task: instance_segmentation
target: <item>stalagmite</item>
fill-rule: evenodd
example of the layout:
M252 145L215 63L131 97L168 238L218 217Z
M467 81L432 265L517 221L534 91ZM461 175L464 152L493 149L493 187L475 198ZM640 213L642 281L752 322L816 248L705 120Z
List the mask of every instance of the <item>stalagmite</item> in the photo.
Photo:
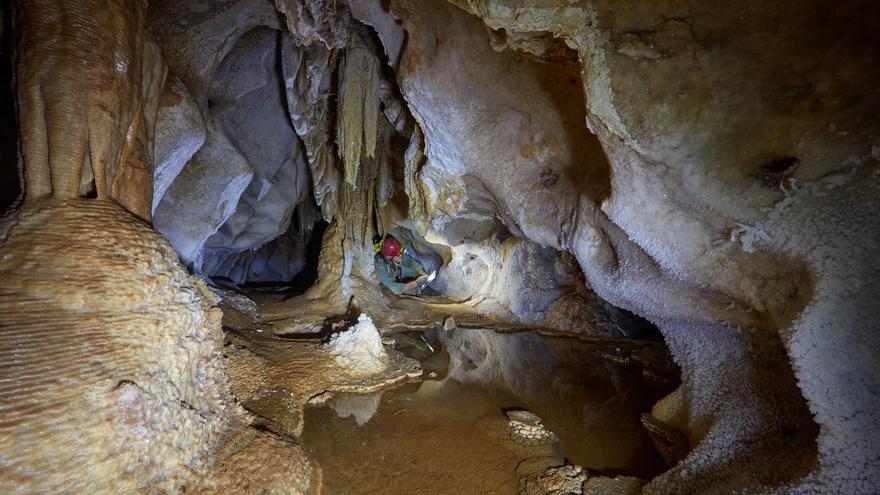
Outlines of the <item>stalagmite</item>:
M146 2L16 2L19 115L26 133L21 154L28 188L21 208L7 212L0 223L0 286L0 317L2 375L0 440L0 491L9 492L62 493L206 492L246 493L251 482L267 490L310 492L319 473L293 442L251 429L253 418L237 406L228 385L225 363L221 357L220 311L204 283L185 272L169 242L141 220L150 218L154 129L159 95L164 84L165 67L158 49L144 40ZM246 470L238 459L292 468L284 474ZM93 177L95 198L77 198L88 190L86 177Z

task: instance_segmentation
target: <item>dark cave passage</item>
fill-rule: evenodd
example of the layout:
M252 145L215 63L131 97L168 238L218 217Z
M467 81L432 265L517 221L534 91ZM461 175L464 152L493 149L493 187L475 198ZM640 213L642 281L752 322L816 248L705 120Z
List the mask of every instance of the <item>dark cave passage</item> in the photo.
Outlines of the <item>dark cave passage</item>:
M4 212L19 198L22 191L19 169L18 136L15 103L15 94L13 82L12 45L12 32L11 25L12 19L7 9L0 7L0 56L0 212Z

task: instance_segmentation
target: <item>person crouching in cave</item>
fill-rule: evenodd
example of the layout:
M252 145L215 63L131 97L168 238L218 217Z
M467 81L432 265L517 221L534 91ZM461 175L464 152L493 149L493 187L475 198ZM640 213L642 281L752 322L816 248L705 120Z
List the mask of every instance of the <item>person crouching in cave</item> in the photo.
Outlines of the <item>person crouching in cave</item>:
M421 295L426 286L436 277L436 271L429 275L425 273L422 263L405 247L393 236L389 235L375 243L375 263L382 284L397 295Z

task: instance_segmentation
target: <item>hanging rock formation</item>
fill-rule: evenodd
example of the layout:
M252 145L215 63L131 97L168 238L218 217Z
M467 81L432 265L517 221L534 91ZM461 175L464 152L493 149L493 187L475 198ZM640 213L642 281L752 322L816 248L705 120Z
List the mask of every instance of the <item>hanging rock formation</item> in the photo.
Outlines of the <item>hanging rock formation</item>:
M133 213L149 220L152 184L150 143L142 142L153 132L143 126L155 121L156 100L164 82L164 69L157 50L144 41L146 1L133 0L116 2L100 10L89 2L67 6L62 2L17 2L13 12L16 28L16 82L22 158L28 165L25 169L26 194L30 198L50 196L68 199L94 194L99 198L114 198ZM82 60L88 61L90 70L82 70ZM103 34L106 25L117 29ZM83 32L94 32L96 36L82 36Z

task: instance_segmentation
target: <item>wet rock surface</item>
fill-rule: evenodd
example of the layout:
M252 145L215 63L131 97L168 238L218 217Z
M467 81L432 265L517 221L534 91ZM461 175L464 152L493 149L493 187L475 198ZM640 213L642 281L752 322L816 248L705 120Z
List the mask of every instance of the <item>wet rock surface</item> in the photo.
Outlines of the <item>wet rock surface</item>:
M534 446L548 444L552 444L560 439L555 434L542 424L541 420L537 415L525 410L513 410L504 412L508 418L508 425L510 432L511 438L518 443L528 446Z
M257 416L260 423L274 432L292 437L300 437L304 424L304 411L308 404L323 404L338 394L370 394L417 380L423 375L419 363L392 349L381 349L386 355L381 367L365 369L361 364L348 359L340 361L333 347L319 337L288 339L276 337L267 330L231 330L227 331L223 354L228 363L232 390L243 407Z
M583 485L587 478L586 472L580 466L564 465L566 466L548 468L543 473L524 477L521 481L521 493L525 495L575 495L583 493Z

